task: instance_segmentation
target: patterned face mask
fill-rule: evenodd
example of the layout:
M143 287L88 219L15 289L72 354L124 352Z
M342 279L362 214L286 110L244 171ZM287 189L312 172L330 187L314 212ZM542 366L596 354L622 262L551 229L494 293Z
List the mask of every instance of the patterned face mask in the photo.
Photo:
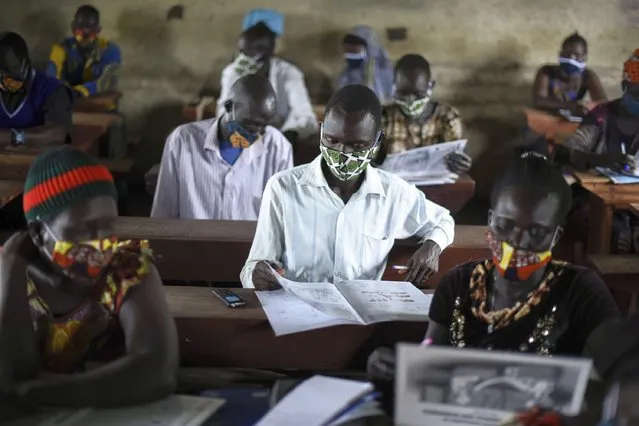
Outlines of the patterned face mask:
M401 111L408 117L417 117L421 115L424 111L427 105L431 98L432 94L432 90L434 85L434 81L429 81L427 91L425 96L410 103L408 103L400 99L395 98L394 103L399 106ZM393 90L395 91L395 87Z
M243 53L244 52L239 52L234 62L234 68L237 74L241 77L247 75L256 73L263 65L263 60L262 56L250 57Z
M99 278L106 267L110 264L117 249L118 243L118 239L114 237L97 240L93 240L82 242L71 242L58 239L46 224L44 229L56 240L51 256L52 261L63 273L71 278L86 278L95 279Z
M345 181L353 179L361 174L365 170L368 165L376 156L379 150L378 144L366 150L358 151L351 153L346 153L326 147L320 143L320 150L323 158L333 175L340 180Z
M2 75L0 81L0 85L3 90L7 92L17 92L21 90L24 84L24 81L14 79L10 77Z
M551 250L547 250L542 252L538 252L516 249L508 242L497 239L492 231L489 228L486 232L488 245L492 252L494 261L499 275L511 281L525 281L535 272L543 267L550 262L552 255Z
M233 148L240 148L244 149L248 148L261 138L261 134L251 132L242 126L235 118L235 106L233 105L232 119L228 120L225 125L227 131L229 135L229 141Z
M400 100L395 99L395 102L406 116L413 117L417 117L421 115L424 111L427 105L430 100L430 92L429 95L423 98L416 100L410 104Z

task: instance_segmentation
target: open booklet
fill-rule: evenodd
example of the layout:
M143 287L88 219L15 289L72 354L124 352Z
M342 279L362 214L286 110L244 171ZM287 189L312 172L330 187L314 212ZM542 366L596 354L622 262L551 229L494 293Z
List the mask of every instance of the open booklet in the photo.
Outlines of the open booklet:
M454 152L462 151L465 149L467 140L460 140L432 145L414 149L400 153L388 155L381 166L379 168L397 175L408 182L417 185L432 185L448 183L454 183L459 176L449 170L446 161L446 157Z
M426 321L432 296L425 294L409 282L372 281L362 280L345 281L338 284L326 283L298 283L278 276L278 281L284 290L272 292L256 292L276 336L337 325L352 324L366 325L378 322L395 321Z

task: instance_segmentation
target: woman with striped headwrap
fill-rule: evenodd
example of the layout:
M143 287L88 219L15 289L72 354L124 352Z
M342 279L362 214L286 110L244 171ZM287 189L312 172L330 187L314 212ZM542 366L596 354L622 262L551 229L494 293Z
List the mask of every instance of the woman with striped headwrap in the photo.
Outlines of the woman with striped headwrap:
M0 417L3 403L9 399L30 405L94 407L135 404L166 396L174 390L178 363L176 329L167 306L160 278L152 262L151 252L147 241L121 241L114 234L113 224L117 216L116 189L110 172L92 157L70 146L49 150L33 163L26 178L23 203L29 231L11 236L0 256ZM84 363L100 356L113 337L123 332L126 344L124 355L87 373ZM42 372L54 375L39 376Z

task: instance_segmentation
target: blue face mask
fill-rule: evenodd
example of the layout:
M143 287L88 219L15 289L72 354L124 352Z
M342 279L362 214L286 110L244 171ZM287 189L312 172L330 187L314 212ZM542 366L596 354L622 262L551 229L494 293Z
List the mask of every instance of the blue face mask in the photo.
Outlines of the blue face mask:
M624 93L621 99L622 104L629 113L634 116L639 116L639 100L635 98L635 97L628 93Z
M581 61L576 60L571 58L559 57L559 60L558 60L560 68L564 73L570 76L575 75L581 75L584 71L586 67L586 63Z
M240 123L235 120L235 110L233 109L232 119L228 120L225 125L225 128L229 135L229 141L232 147L237 148L243 148L241 149L249 148L253 144L260 139L261 135L260 134L251 132L244 128Z
M346 61L349 68L357 68L361 67L364 63L366 59L367 55L366 54L366 50L358 53L352 53L348 52L344 53L344 57Z

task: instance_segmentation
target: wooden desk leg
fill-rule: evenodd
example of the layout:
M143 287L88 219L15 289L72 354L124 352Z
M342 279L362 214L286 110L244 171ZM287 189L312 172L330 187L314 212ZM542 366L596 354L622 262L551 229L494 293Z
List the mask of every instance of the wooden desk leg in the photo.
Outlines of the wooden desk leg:
M613 208L606 205L602 199L590 193L589 211L588 218L589 224L588 247L588 252L592 254L608 254L610 251L612 228Z
M630 317L635 314L637 306L638 293L634 292L631 294L630 305L628 311L628 317Z

